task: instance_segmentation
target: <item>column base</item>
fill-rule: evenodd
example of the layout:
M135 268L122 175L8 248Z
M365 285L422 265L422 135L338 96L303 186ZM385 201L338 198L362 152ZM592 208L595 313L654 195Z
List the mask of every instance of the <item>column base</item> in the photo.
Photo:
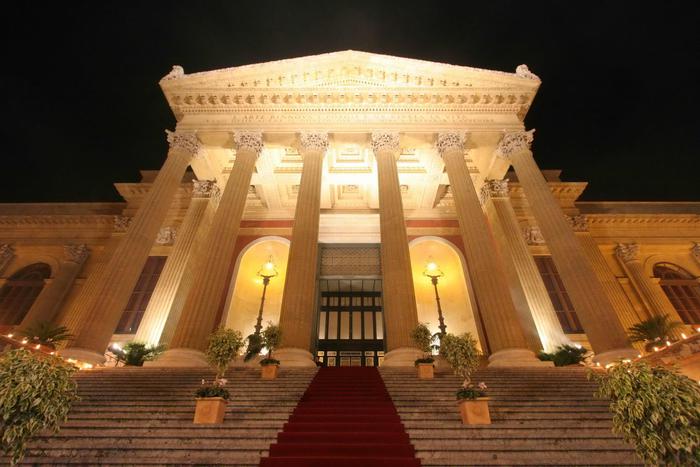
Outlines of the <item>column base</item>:
M422 357L423 353L416 348L406 347L401 347L387 352L384 358L382 366L391 367L415 367L415 360Z
M638 350L631 348L620 348L602 352L604 353L596 354L592 359L595 364L604 367L616 363L621 360L632 360L637 358L641 355Z
M526 349L516 348L511 348L498 351L495 353L489 356L489 360L488 367L552 367L555 365L550 361L542 361L538 359L532 351Z
M185 348L177 348L173 349L167 350L158 358L156 360L144 362L144 367L194 367L201 368L210 366L206 359L204 353L198 350Z
M80 348L67 348L59 351L58 355L66 359L72 358L81 362L85 362L94 365L101 365L105 363L106 359L104 355L97 352L93 350Z
M274 358L280 361L280 365L284 367L315 367L317 366L313 358L313 356L309 351L299 348L288 347L280 349L274 352L273 357Z

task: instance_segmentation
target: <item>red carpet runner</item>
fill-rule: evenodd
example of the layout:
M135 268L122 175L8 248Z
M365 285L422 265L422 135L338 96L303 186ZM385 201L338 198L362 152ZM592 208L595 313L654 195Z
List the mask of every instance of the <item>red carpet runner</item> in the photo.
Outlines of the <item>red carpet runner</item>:
M320 368L281 432L276 443L271 444L269 457L261 459L261 467L420 467L420 460L416 459L414 449L396 411L392 401L376 368L348 367Z

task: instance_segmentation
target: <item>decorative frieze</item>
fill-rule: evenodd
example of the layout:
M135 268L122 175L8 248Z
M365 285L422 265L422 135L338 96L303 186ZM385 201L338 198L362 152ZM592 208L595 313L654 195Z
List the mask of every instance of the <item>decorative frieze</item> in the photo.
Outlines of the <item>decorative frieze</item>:
M170 151L183 151L190 154L193 157L200 155L204 147L197 137L195 132L187 131L176 131L174 132L166 129L165 131L168 142L170 146Z
M219 196L218 195L220 191L215 179L211 180L193 180L192 198L207 198Z
M175 228L170 226L166 226L161 228L158 233L156 239L156 243L159 245L171 245L176 241L177 232Z
M465 134L462 132L445 132L438 134L436 145L438 152L441 156L448 151L463 151L465 142Z
M371 146L374 153L377 154L382 151L389 151L397 154L398 157L400 145L398 132L387 132L373 132L371 135Z
M529 225L524 227L523 232L523 236L526 241L527 245L545 245L545 240L538 226Z
M85 262L89 255L89 251L88 246L84 244L72 245L64 245L64 257L66 261L72 262L77 264L81 264Z
M585 215L580 214L573 216L566 216L567 221L569 222L575 232L587 232L589 228L587 219Z
M636 243L632 243L626 244L622 243L618 243L614 250L616 256L624 263L626 263L640 259L639 258L639 254L640 246Z
M263 147L262 132L258 131L238 131L234 133L234 143L239 151L250 151L258 155L262 152Z
M133 219L132 217L123 215L114 215L113 219L114 231L117 232L126 232L131 223Z
M527 131L513 131L505 132L495 151L496 155L505 159L509 159L511 155L523 151L529 151L532 141L533 143L535 129Z
M311 151L314 152L321 152L325 153L329 144L328 139L328 133L324 132L302 132L299 139L300 141L300 146L302 151L307 152Z
M321 251L320 274L322 276L374 275L381 276L381 265L379 248L373 247L323 247Z

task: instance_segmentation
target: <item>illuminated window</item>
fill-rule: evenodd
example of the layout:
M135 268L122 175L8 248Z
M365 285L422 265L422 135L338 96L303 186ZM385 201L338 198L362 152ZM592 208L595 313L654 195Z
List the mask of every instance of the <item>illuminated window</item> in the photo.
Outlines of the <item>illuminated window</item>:
M534 258L555 310L558 318L565 333L583 333L584 331L579 321L576 313L554 264L550 256L535 256Z
M659 283L661 287L666 294L681 318L687 324L700 324L700 285L692 275L684 269L674 264L668 263L657 263L653 269L654 276L660 279Z
M132 334L136 332L159 278L167 257L163 256L150 256L146 262L128 303L123 313L120 321L115 331L118 334Z
M43 288L46 279L50 278L51 270L50 265L43 263L35 263L21 269L11 276L0 290L0 325L8 325L10 326L20 324Z

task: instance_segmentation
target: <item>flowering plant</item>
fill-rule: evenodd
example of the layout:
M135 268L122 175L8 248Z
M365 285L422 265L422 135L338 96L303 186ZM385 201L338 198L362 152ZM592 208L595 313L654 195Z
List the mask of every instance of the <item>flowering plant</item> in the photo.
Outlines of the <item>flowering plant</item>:
M216 378L209 384L204 378L201 382L202 386L195 391L195 396L199 398L207 398L220 397L227 401L230 397L230 394L228 390L224 388L227 382L226 378Z
M456 392L457 400L474 400L481 397L486 397L486 391L487 387L484 382L480 382L475 388L471 383L465 383L462 388Z

